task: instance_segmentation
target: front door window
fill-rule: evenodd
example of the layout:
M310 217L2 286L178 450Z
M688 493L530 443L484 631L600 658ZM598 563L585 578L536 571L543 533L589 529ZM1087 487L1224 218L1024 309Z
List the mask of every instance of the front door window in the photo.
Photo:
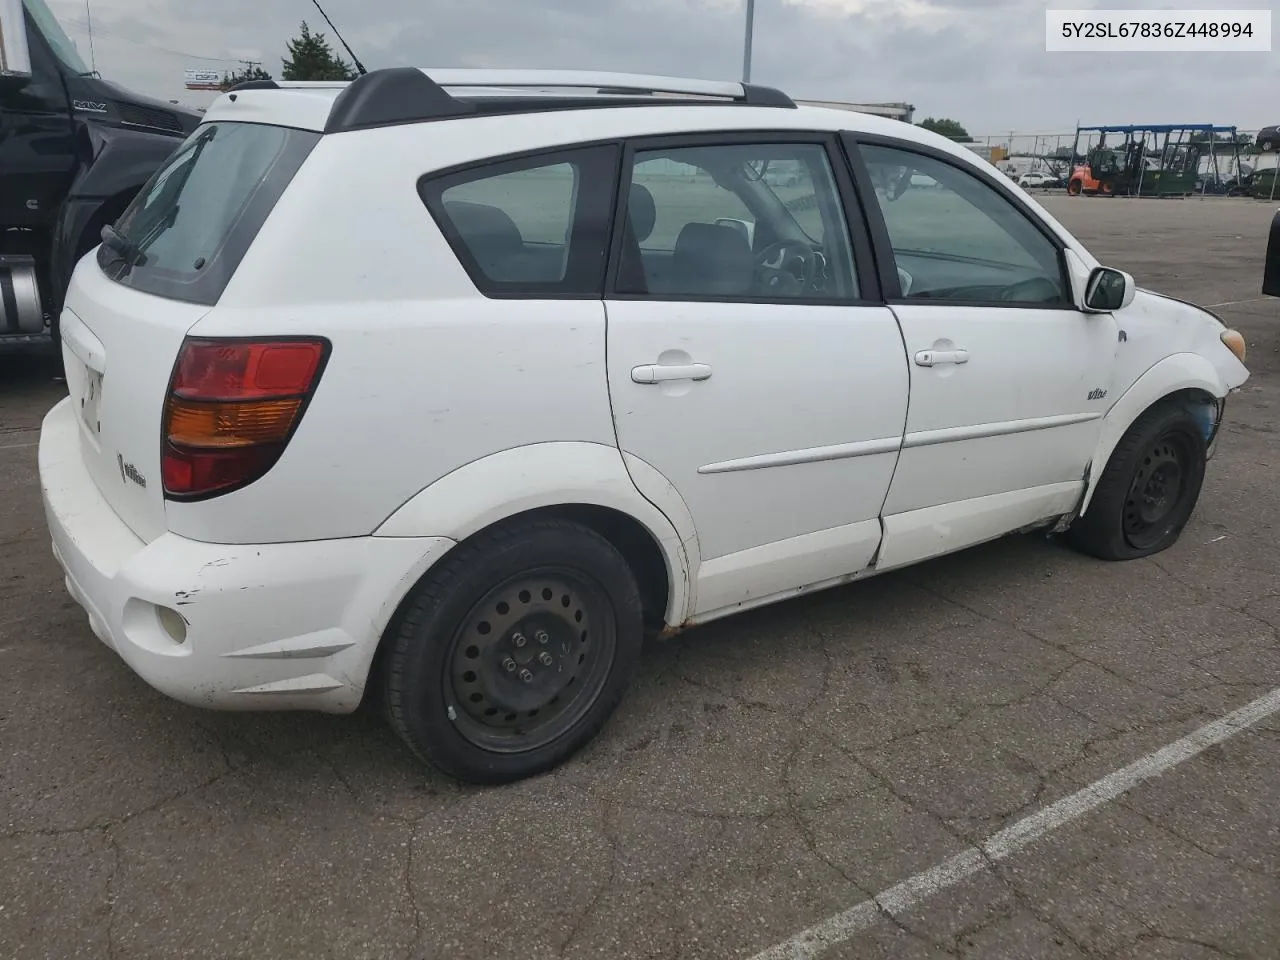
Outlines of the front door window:
M903 149L865 144L859 148L876 186L876 197L887 228L905 297L912 300L991 303L1040 307L1072 303L1058 248L1011 200L975 176L941 160Z

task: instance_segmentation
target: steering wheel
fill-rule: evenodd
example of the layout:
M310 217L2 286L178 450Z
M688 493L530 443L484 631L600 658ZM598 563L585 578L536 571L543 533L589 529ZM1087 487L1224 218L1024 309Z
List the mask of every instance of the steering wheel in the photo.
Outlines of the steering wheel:
M755 255L755 267L761 289L764 294L792 295L813 286L817 278L818 268L814 250L807 244L800 241L784 239L767 246Z
M1049 279L1042 277L1034 277L1013 284L1001 290L1000 295L1000 300L1033 303L1051 302L1058 299L1060 295L1058 287Z

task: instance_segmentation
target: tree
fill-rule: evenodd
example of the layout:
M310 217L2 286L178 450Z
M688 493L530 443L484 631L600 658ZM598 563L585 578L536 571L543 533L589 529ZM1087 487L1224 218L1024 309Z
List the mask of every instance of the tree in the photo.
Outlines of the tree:
M282 60L283 67L282 74L283 79L293 81L345 81L354 80L357 74L354 68L336 55L322 33L311 34L307 23L302 21L300 36L287 43L289 56Z
M957 121L946 118L937 119L930 117L920 122L918 126L959 142L972 142L972 139L963 126Z
M224 92L243 82L258 80L273 80L272 75L257 65L250 65L244 69L225 74L219 86Z

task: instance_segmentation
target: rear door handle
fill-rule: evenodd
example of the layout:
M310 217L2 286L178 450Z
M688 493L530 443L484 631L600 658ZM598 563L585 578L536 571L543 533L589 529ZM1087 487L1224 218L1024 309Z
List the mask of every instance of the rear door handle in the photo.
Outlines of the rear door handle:
M709 365L700 363L674 365L650 364L633 367L631 375L633 381L640 384L651 384L661 382L687 379L701 381L709 379L712 372Z
M969 356L968 350L958 349L952 350L927 350L918 352L914 358L917 365L928 367L944 364L963 364L968 362Z

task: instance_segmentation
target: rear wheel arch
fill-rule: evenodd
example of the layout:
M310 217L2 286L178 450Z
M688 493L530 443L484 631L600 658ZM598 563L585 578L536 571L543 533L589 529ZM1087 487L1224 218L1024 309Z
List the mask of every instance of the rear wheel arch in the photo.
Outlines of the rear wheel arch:
M401 629L421 586L439 566L476 543L491 539L494 533L547 521L561 521L579 525L600 536L622 556L636 581L639 590L645 624L650 631L657 632L668 626L670 609L675 606L683 611L685 589L672 589L682 581L673 578L666 552L651 530L633 516L621 510L592 503L561 503L516 512L479 528L455 543L422 573L407 584L401 595L391 600L392 610L384 625L371 661L364 688L366 702L376 701L381 694L391 642ZM687 581L687 573L678 569L674 574Z
M374 531L376 536L447 537L461 543L482 531L541 511L578 519L607 537L618 530L629 531L622 537L627 545L635 542L634 531L641 530L662 556L667 586L667 604L661 615L666 624L682 624L691 609L691 585L698 558L692 521L682 500L668 498L658 506L638 490L617 447L591 442L547 442L509 449L471 462L434 481L398 508ZM566 483L566 464L572 464L572 479Z
M459 550L487 537L496 530L544 520L560 520L578 524L600 535L623 556L637 580L645 606L646 622L659 629L666 625L666 614L671 594L672 578L660 543L645 525L629 514L615 508L589 503L562 503L513 513L476 530L459 541L437 560L437 565ZM430 567L401 597L387 627L389 631L414 587L430 573Z

